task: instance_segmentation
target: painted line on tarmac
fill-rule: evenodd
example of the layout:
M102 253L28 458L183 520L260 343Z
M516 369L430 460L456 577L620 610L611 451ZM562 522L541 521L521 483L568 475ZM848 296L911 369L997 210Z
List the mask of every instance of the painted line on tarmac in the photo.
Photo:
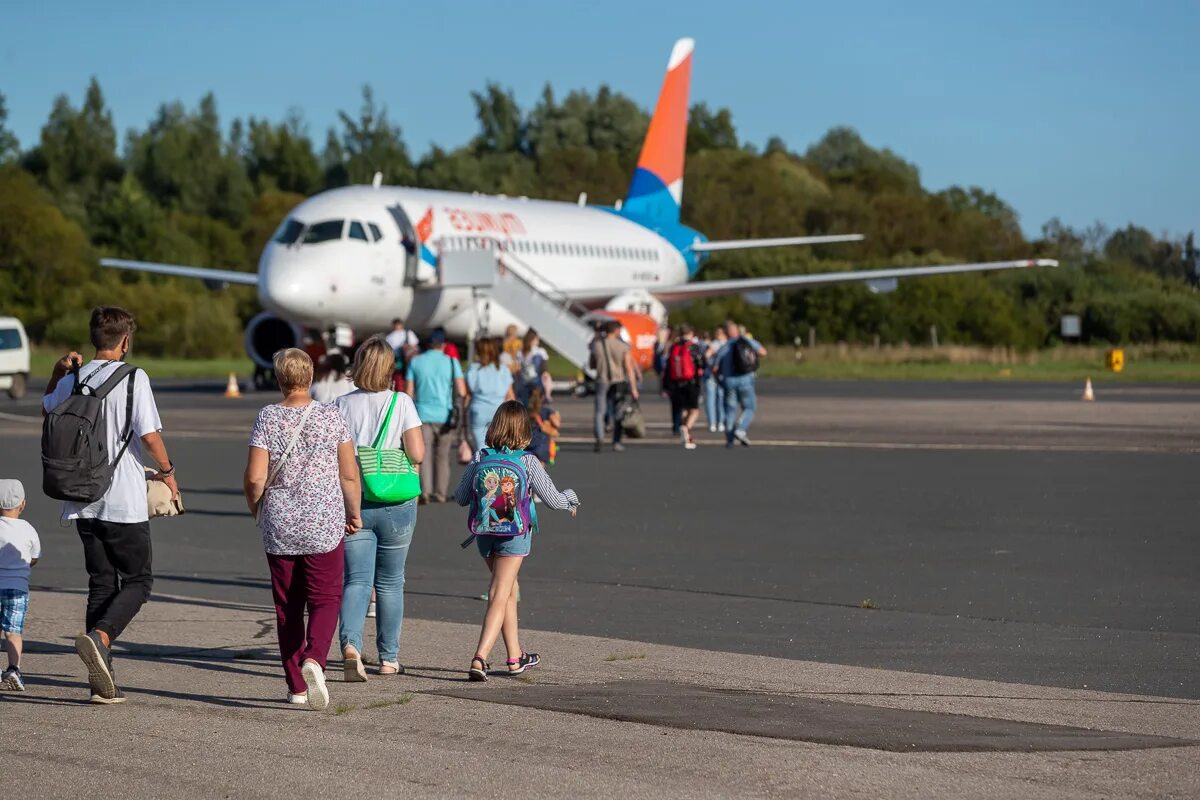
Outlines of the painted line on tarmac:
M1200 453L1200 447L1158 446L1019 444L949 442L945 443L812 440L757 439L752 440L753 447L827 449L966 451L1066 452L1071 453L1118 453L1191 454ZM622 444L638 446L663 446L681 448L676 439L632 439L624 438ZM595 439L584 437L559 437L559 443L592 445ZM725 441L697 440L697 444L702 447L725 447ZM612 446L606 440L605 447Z
M41 415L35 416L30 415L12 414L4 412L0 412L0 419L21 422L37 423L40 424L43 419Z

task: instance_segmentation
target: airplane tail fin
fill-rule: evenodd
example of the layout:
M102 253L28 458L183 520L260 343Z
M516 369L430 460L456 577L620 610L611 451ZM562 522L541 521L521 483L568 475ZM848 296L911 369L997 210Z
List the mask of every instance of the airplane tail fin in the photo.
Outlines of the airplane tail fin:
M622 211L665 222L678 222L680 214L687 126L689 91L694 39L682 38L675 43L670 56L666 75Z

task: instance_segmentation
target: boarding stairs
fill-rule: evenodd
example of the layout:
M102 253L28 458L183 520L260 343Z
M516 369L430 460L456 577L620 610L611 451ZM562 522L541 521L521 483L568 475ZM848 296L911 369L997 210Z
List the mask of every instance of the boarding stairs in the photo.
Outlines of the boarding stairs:
M501 307L537 331L541 339L581 370L586 367L593 328L583 320L589 310L571 300L565 293L515 254L506 249L503 241L497 240L485 248L443 252L439 259L439 282L443 288L471 288L476 299L477 316L481 330L487 330L487 311L490 302Z

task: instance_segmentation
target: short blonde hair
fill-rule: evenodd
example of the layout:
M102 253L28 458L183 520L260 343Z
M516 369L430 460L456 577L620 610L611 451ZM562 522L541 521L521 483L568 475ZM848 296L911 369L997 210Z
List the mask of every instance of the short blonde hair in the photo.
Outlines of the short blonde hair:
M303 350L296 348L288 348L277 352L273 358L273 366L277 382L282 391L289 392L308 388L312 385L313 373L313 363L309 355Z
M392 387L392 379L395 368L395 354L383 335L374 335L361 344L356 353L350 375L356 386L365 391L376 392L387 390Z
M523 450L531 443L532 432L529 413L525 405L514 399L501 404L495 413L485 436L485 444L492 448L507 448L511 450Z

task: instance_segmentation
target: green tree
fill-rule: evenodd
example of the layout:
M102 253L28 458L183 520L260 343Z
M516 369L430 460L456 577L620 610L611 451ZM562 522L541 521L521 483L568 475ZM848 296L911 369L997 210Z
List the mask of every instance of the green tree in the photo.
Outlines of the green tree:
M253 197L253 189L237 152L222 135L214 97L211 93L202 98L195 112L189 112L178 102L163 105L144 133L131 135L127 147L127 160L132 172L158 204L166 208L197 216L210 216L237 226L244 220Z
M5 96L0 92L0 167L15 160L19 154L19 143L17 137L7 127L8 110Z
M737 149L739 145L737 134L732 119L732 114L728 108L722 108L715 112L711 111L705 102L692 105L689 114L687 136L687 150L689 154L709 149Z
M322 178L322 169L300 113L293 109L281 124L250 118L246 125L246 140L241 149L246 172L259 194L270 191L277 191L307 195L314 193L320 189Z
M414 169L402 136L401 128L389 121L386 107L377 104L370 86L365 84L362 90L362 103L357 119L342 111L338 111L342 127L340 134L330 129L324 155L326 187L370 183L376 171L382 174L387 183L410 183L414 177Z
M55 197L61 208L73 218L90 227L90 214L108 185L120 181L124 170L116 151L116 133L98 81L93 77L89 83L82 106L76 110L64 94L55 99L48 121L42 128L39 144L26 155L24 162L27 170L36 175Z

